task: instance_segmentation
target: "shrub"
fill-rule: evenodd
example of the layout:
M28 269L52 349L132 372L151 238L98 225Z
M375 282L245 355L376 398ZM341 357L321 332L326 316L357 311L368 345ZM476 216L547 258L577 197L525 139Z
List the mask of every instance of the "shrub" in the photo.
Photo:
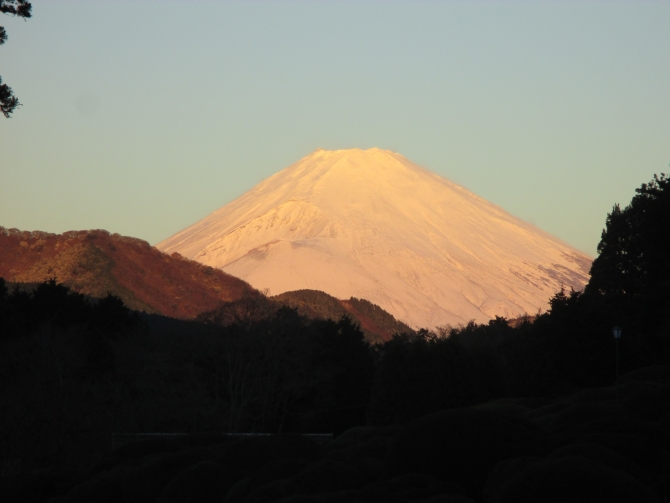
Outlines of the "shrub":
M517 503L521 501L541 501L547 503L568 501L577 503L582 502L605 501L609 503L661 503L653 491L623 473L582 457L563 457L565 458L541 460L523 470L514 477L503 487L498 500L499 503Z
M489 473L497 463L505 459L543 453L546 449L544 436L540 431L525 421L483 410L471 409L456 409L427 416L415 421L399 432L390 445L387 469L390 476L397 476L404 473L417 472L428 474L445 481L460 485L466 489L469 495L478 495Z
M186 501L196 501L200 503L219 503L233 484L233 480L224 467L216 463L206 461L182 470L174 479L165 486L156 501L158 503L180 503Z
M420 499L429 498L440 494L449 493L453 493L457 494L462 492L461 488L453 484L442 482L429 475L417 473L409 473L393 478L384 480L365 486L361 491L361 495L364 500L372 502L391 502L414 501Z

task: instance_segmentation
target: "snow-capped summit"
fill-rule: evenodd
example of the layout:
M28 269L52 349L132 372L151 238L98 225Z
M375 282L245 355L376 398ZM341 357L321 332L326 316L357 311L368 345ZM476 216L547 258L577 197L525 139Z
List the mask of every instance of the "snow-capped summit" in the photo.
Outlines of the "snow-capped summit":
M339 298L362 297L376 304L412 326L419 327L486 321L496 315L512 317L547 309L550 297L563 286L581 289L588 280L590 257L457 185L410 162L399 154L375 148L328 151L319 149L198 222L157 245L160 250L178 253L238 277L261 289L269 289L272 295L299 289L321 290Z

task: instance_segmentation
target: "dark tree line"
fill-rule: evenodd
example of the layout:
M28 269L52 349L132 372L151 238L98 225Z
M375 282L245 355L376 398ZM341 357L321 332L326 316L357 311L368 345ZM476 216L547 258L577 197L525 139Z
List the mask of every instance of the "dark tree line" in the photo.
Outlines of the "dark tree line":
M219 328L210 339L210 349L197 363L207 370L210 386L215 390L211 395L225 403L227 422L224 427L226 431L295 432L337 432L365 422L365 414L374 370L371 350L358 326L345 316L336 322L332 320L309 320L299 315L295 309L284 307L277 310L270 316L250 325L247 317L242 324L232 324Z
M89 332L93 331L103 333L108 337L115 337L141 324L138 314L126 308L121 299L111 294L101 299L91 299L82 294L73 291L53 279L37 285L34 289L20 289L18 285L10 291L4 279L0 277L0 341L22 337L34 332L45 325L52 327L56 331L61 332L72 327L77 327Z
M299 315L295 309L281 308L258 318L243 310L238 320L225 324L178 321L129 311L116 296L93 300L52 281L38 285L33 291L7 288L0 278L0 433L0 469L3 474L33 470L58 465L81 467L110 449L111 433L164 432L196 433L200 432L337 433L364 423L374 372L373 354L359 327L346 317L339 320L310 320ZM255 313L250 299L238 302Z
M622 210L617 205L608 217L589 285L584 292L560 291L552 298L549 312L512 326L500 317L487 323L400 334L384 344L369 345L360 329L346 317L336 320L312 320L299 315L295 309L270 305L262 294L250 294L190 322L131 312L114 296L94 301L51 281L40 285L32 292L8 288L0 281L0 464L3 473L14 473L54 465L82 465L109 449L111 432L228 432L337 433L362 425L386 426L407 424L430 413L516 397L532 400L553 400L585 389L612 386L615 379L615 348L611 330L615 324L623 328L620 350L622 373L649 366L670 364L669 256L668 223L670 196L668 177L663 175L642 186L629 206Z
M562 290L551 299L549 312L511 328L505 320L497 318L484 325L475 324L444 330L442 334L422 332L414 336L398 336L383 347L369 410L370 420L375 424L396 424L442 409L478 403L503 397L558 397L581 389L613 385L615 378L615 344L611 330L616 324L624 329L620 342L621 373L651 365L670 364L670 214L670 180L664 173L639 188L631 203L623 210L617 204L608 216L598 249L599 255L592 265L590 281L584 292Z

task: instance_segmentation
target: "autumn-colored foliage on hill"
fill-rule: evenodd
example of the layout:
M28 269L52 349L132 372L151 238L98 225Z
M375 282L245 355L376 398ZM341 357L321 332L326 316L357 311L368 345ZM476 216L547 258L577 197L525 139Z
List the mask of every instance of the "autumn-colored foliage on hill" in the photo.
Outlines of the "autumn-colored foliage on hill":
M103 297L109 292L121 298L127 306L133 309L184 319L193 318L203 311L214 309L223 302L234 301L253 289L247 283L223 272L186 259L178 254L166 255L142 240L113 234L103 230L72 231L61 234L22 231L0 227L0 276L10 282L37 283L53 278L78 292L95 297Z
M300 314L312 319L328 319L339 320L344 314L360 325L368 340L379 342L390 339L395 333L410 332L410 328L379 307L363 299L339 300L323 292L312 290L289 292L268 298L243 281L218 270L187 259L176 253L169 255L158 250L142 240L110 233L104 230L74 231L58 234L36 231L32 232L0 227L0 277L11 283L39 283L53 279L77 292L101 299L109 293L116 295L131 309L183 319L192 319L204 313L210 314L206 319L221 317L220 324L240 322L237 318L229 319L231 312L244 311L243 317L271 316L282 304L298 309ZM264 305L262 312L248 313L250 302L252 306Z

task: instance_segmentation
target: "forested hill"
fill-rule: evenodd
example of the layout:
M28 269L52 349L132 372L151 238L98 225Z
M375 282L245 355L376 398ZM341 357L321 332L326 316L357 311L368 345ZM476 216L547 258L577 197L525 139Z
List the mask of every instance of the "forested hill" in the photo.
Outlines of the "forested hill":
M61 234L22 231L0 227L0 277L11 283L39 283L53 278L75 291L94 297L102 298L109 292L119 297L128 308L184 319L193 318L203 311L213 309L221 303L237 299L252 289L247 283L223 272L183 258L178 254L166 255L142 240L109 233L104 230L72 231Z
M245 282L224 272L185 258L177 253L167 255L142 240L110 233L104 230L72 231L61 234L55 234L37 231L31 232L0 227L0 278L11 284L36 284L52 279L76 292L95 298L102 298L111 293L120 298L129 309L181 319L193 319L199 316L205 321L218 313L225 312L234 322L251 315L256 321L259 317L270 316L283 305L298 308L300 314L311 319L338 320L345 314L360 325L368 340L380 342L389 339L396 333L411 332L410 328L379 307L363 299L339 300L322 292L307 290L286 293L268 299Z
M369 340L388 340L395 334L412 332L411 328L391 315L380 307L364 299L359 299L352 297L348 300L340 300L322 291L306 289L288 292L271 297L271 300L278 304L296 308L300 314L309 318L328 319L338 320L344 315L349 316L360 324L362 330Z

